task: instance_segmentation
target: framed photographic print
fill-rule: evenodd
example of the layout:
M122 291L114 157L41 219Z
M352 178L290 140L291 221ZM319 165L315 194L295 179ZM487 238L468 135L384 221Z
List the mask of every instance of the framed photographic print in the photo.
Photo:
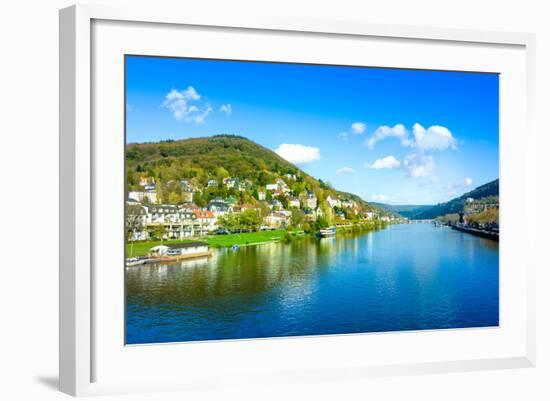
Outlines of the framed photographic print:
M133 9L76 6L61 11L61 65L60 389L74 395L211 387L259 381L284 381L531 366L534 362L532 230L519 230L534 212L528 201L535 188L533 134L531 130L534 42L531 35L345 23L267 19L225 20Z

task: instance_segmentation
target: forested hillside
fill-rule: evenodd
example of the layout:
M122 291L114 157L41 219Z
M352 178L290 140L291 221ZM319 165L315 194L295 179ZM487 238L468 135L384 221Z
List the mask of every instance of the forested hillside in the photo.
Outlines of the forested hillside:
M364 211L380 211L378 208L366 202L356 195L339 192L328 183L312 177L271 150L243 137L230 135L216 136L155 143L127 144L126 155L127 191L140 190L140 179L145 176L150 178L155 182L159 203L180 203L182 198L181 180L190 180L190 186L200 190L194 191L193 200L200 207L217 197L227 198L233 196L241 203L258 203L258 191L264 191L266 186L278 180L284 181L293 195L297 197L309 192L315 194L322 206L328 196L340 198L348 198L356 201ZM229 178L238 179L240 184L245 186L247 190L240 190L221 184ZM219 185L209 186L208 181L215 179ZM281 197L281 201L285 202L289 199Z
M499 193L499 178L475 189L447 202L436 205L415 215L414 219L430 219L445 215L459 212L463 210L468 198L471 198L475 200L479 200L485 198L498 197Z

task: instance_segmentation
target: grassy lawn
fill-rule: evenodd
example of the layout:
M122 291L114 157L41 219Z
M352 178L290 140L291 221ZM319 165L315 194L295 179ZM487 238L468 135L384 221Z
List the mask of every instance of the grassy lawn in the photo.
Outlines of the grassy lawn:
M198 239L194 239L163 241L142 241L134 242L132 247L131 243L126 243L126 252L128 257L144 256L147 255L150 249L155 246L168 243L172 244L185 243L197 241L202 241L206 242L212 247L226 247L234 245L242 245L259 243L273 241L283 240L286 230L275 230L273 231L267 231L247 233L209 236Z
M127 257L131 257L144 256L148 254L150 249L155 246L162 244L171 243L182 243L193 242L196 240L190 240L168 241L137 241L132 244L127 242L126 247L126 253Z
M225 247L235 245L242 245L280 240L284 237L286 230L275 230L273 231L266 231L247 233L235 234L219 235L207 237L206 241L210 246L217 247Z

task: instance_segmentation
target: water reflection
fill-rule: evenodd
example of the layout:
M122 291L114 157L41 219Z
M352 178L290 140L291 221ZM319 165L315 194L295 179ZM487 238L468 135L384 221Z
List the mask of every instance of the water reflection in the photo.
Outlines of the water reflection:
M126 270L127 302L127 343L138 343L311 334L320 334L431 328L485 326L498 324L498 243L426 224L391 226L385 230L363 234L349 234L320 240L311 238L285 243L275 243L214 251L212 257L177 262L135 266Z

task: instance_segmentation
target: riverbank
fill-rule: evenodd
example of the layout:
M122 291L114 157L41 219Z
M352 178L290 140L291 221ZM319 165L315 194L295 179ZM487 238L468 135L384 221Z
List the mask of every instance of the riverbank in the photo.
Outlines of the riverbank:
M290 230L280 229L277 230L241 233L201 237L200 240L205 242L212 248L216 248L236 246L242 246L257 245L270 242L279 241L290 241L307 237L315 236L317 233L306 233L300 230ZM126 253L127 257L136 257L147 256L152 247L163 244L182 244L196 241L198 239L185 239L183 240L147 241L139 241L126 244ZM336 233L355 233L371 231L387 227L389 223L381 221L367 221L369 222L353 223L336 226Z
M199 238L213 248L237 246L254 245L269 242L283 240L288 231L282 230L265 231L208 236ZM182 244L196 241L198 239L185 239L183 240L146 241L138 241L126 244L126 253L127 257L136 257L148 255L150 248L163 244Z
M373 220L375 221L370 221L355 223L337 225L336 228L337 233L357 233L371 231L386 228L390 223L385 221L379 220Z
M499 241L499 233L497 232L475 228L464 225L456 224L451 225L451 227L455 230L467 233L485 238L491 239L497 241Z

